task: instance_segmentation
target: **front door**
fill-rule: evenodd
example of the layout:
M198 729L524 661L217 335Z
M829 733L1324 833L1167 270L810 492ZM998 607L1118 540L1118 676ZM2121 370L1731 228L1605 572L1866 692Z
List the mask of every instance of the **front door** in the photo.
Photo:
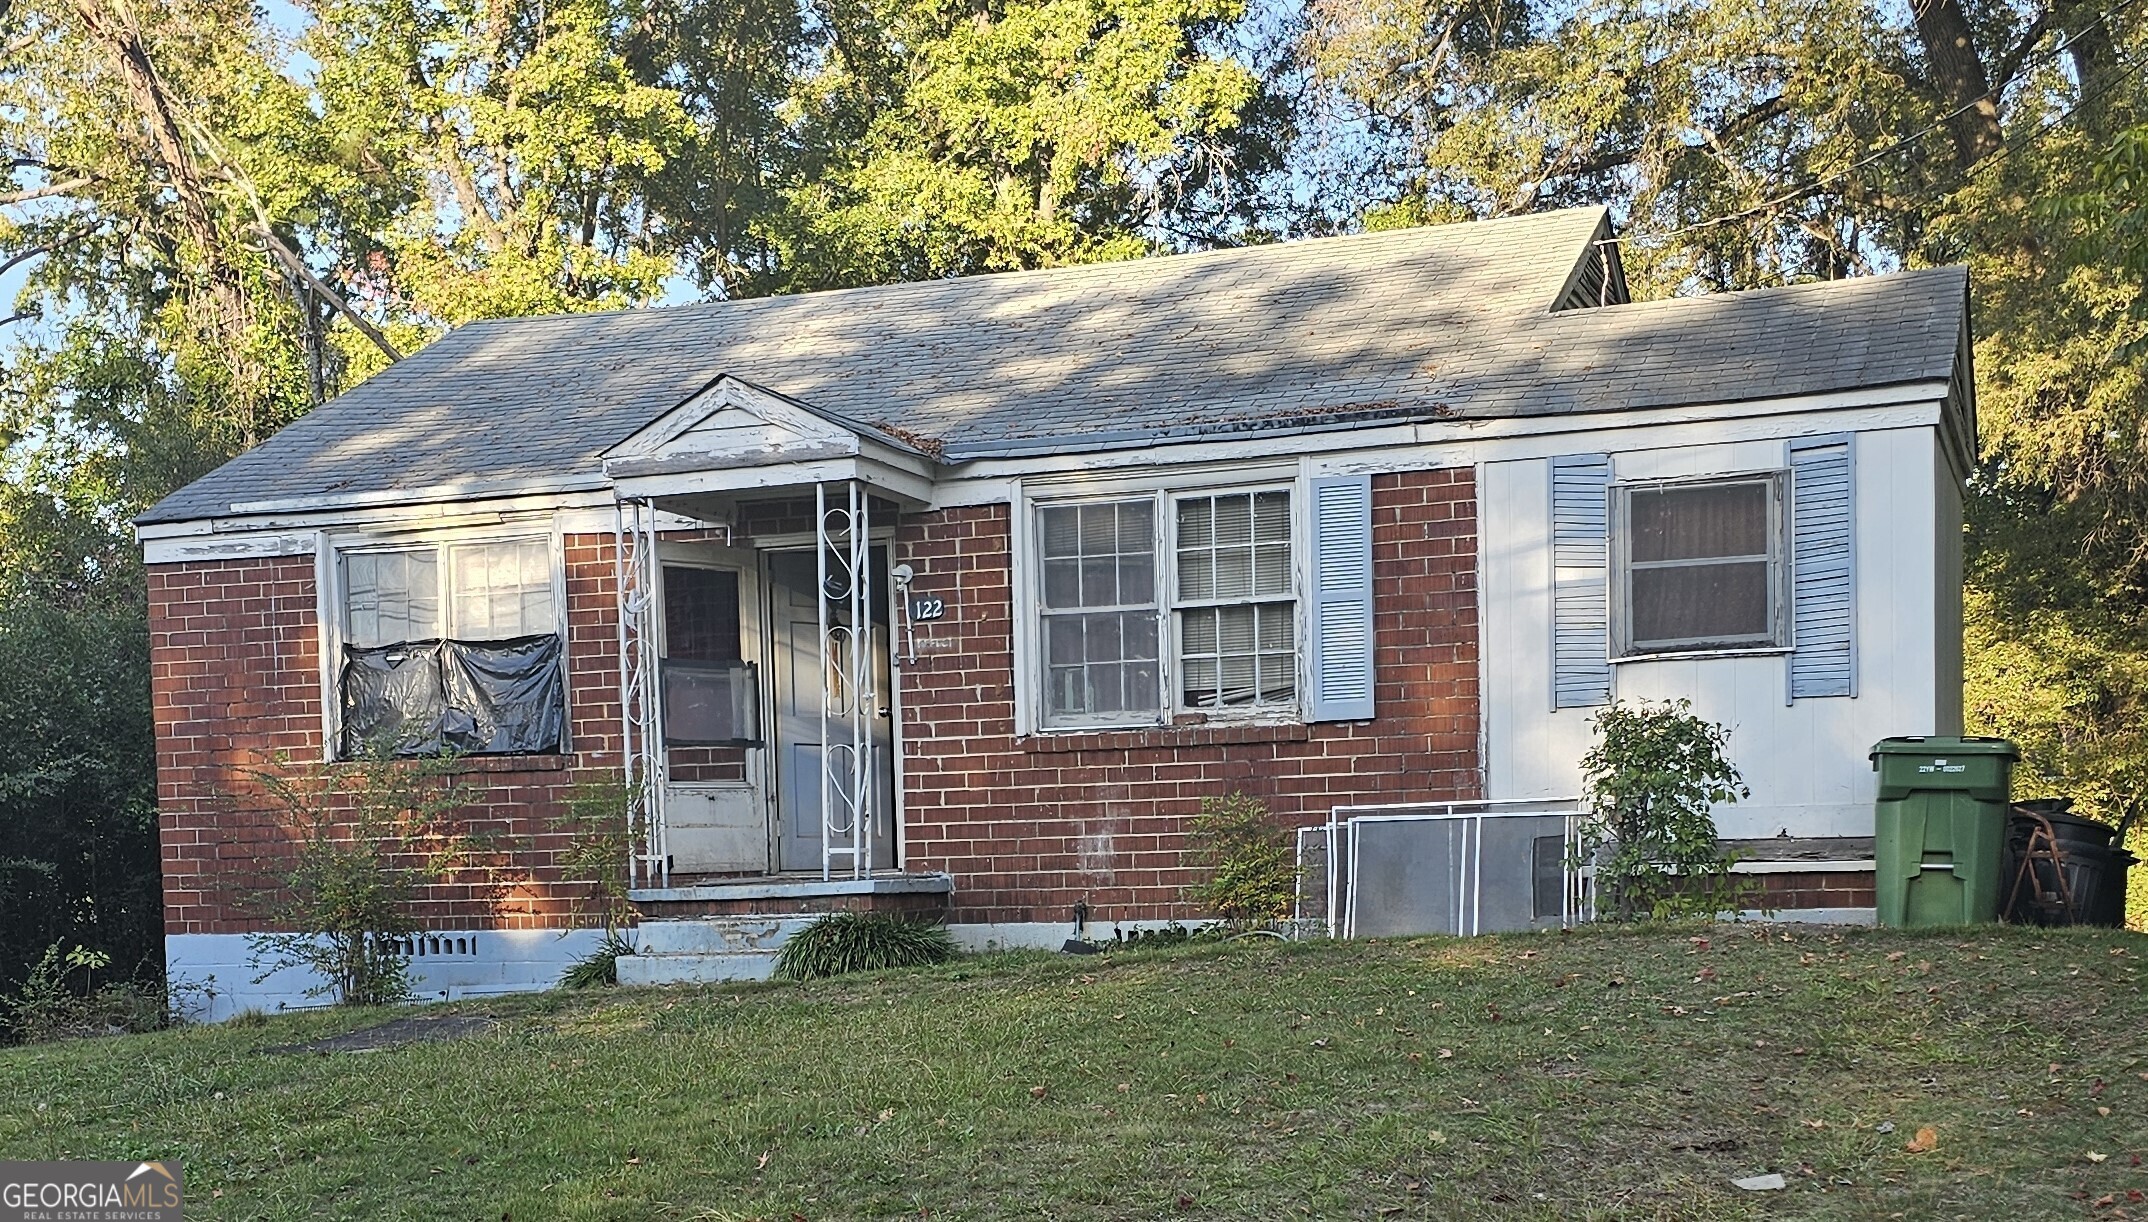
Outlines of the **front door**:
M823 707L819 607L814 590L819 575L812 551L785 552L768 554L774 710L772 721L778 801L777 854L781 869L819 871L822 866ZM894 867L893 816L892 691L885 583L876 581L871 645L878 690L869 705L872 778L864 818L872 833L872 863L878 870ZM847 827L828 838L836 853L830 863L839 873L851 870L853 834ZM885 572L883 549L873 548L874 573Z
M752 555L705 545L667 545L662 554L660 675L664 753L663 799L666 846L674 873L764 873L769 867L768 827L762 786L764 741L759 662L762 644L758 621L758 572Z

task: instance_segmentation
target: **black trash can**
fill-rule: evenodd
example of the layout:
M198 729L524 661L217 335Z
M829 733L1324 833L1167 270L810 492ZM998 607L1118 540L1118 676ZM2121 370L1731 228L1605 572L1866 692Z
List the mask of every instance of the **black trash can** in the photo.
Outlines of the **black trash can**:
M2040 799L2017 804L2009 814L2006 865L2002 893L2006 920L2058 926L2072 924L2120 927L2124 922L2127 871L2138 859L2115 844L2116 828L2068 813L2069 799ZM2044 824L2049 825L2059 862L2040 859L2029 862L2029 877L2022 879L2023 861Z

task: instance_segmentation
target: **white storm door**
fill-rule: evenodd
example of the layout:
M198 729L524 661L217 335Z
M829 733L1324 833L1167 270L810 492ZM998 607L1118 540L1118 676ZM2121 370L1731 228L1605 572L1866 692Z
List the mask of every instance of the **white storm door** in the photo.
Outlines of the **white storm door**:
M766 873L769 867L769 822L764 795L764 737L758 658L762 658L757 567L751 555L705 546L673 546L662 552L661 675L664 742L664 820L672 873Z

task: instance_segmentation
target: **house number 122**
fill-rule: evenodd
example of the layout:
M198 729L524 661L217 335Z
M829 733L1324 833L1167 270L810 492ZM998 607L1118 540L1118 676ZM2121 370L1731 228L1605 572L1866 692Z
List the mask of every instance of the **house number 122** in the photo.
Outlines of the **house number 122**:
M921 597L910 600L910 613L912 621L932 621L944 618L947 608L944 599L933 597Z

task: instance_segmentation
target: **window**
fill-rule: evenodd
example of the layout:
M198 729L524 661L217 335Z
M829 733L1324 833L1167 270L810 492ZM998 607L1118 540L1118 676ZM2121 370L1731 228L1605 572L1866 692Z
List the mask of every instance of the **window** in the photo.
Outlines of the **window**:
M1621 486L1616 489L1613 542L1616 651L1622 657L1697 651L1782 648L1788 646L1781 478L1773 474L1736 479Z
M1124 719L1127 713L1155 714L1159 706L1160 671L1154 499L1043 507L1038 516L1041 562L1041 621L1045 660L1045 707L1047 720Z
M661 671L663 694L663 735L667 747L760 746L758 666L744 659L738 572L731 570L668 564L662 568L664 650Z
M344 759L379 749L397 754L546 752L559 750L563 736L564 698L556 591L549 539L348 549L339 553L342 664L338 674L339 753Z
M1291 564L1289 494L1272 492L1180 498L1176 504L1177 610L1180 628L1181 686L1184 706L1192 708L1291 703L1296 695L1295 607Z
M1276 489L1167 495L1153 492L1118 498L1038 505L1032 521L1043 726L1154 724L1177 711L1296 709L1298 693L1297 596L1292 553L1294 532L1290 491Z

